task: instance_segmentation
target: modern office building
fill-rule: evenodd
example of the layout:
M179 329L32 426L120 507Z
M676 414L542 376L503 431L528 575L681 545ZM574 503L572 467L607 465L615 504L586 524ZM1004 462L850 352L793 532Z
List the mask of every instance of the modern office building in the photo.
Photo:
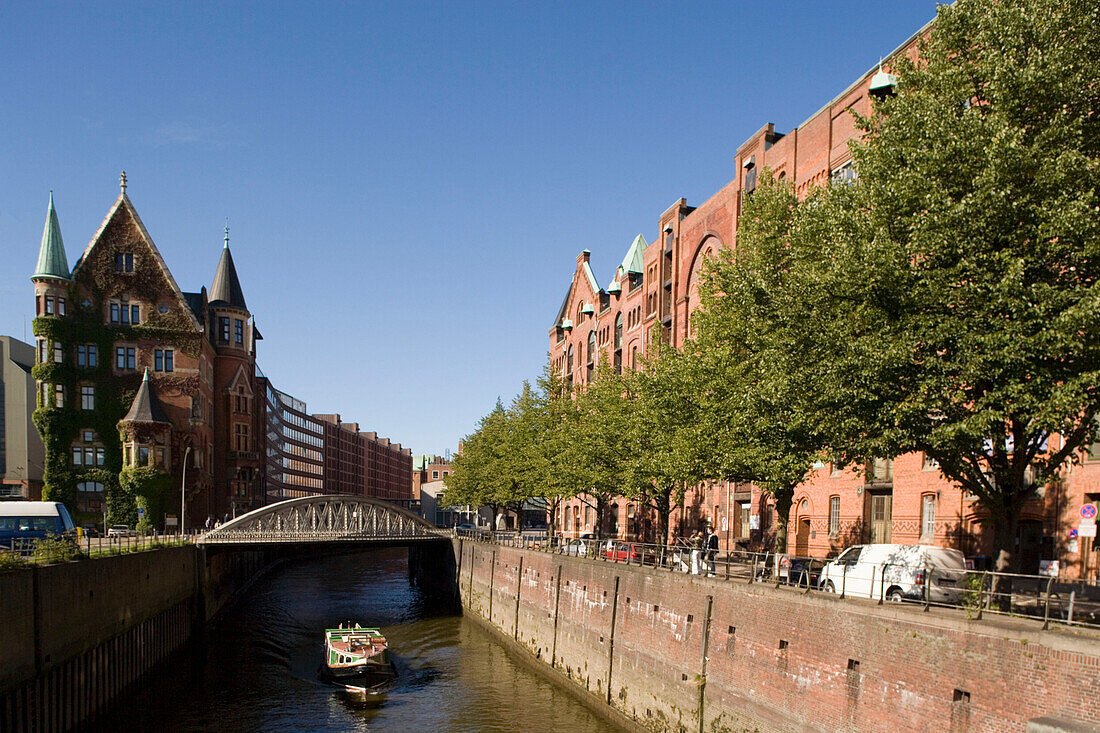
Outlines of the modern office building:
M0 500L9 499L37 500L41 496L44 449L41 439L31 417L36 407L36 386L31 373L35 358L35 350L33 346L8 336L0 336L0 478Z

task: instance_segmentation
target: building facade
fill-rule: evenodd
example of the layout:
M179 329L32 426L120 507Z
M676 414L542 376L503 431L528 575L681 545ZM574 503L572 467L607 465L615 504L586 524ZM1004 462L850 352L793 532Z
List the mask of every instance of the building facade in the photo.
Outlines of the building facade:
M228 227L210 290L181 291L130 200L123 173L120 194L91 241L70 271L52 195L33 279L35 295L33 366L35 405L33 420L42 438L42 498L64 501L82 525L102 521L143 522L146 529L179 526L181 483L186 500L185 523L190 527L239 515L271 500L346 489L349 485L341 472L330 473L331 487L326 486L325 422L306 413L305 403L275 389L256 367L256 345L261 338L245 300L229 245ZM360 462L367 477L360 494L407 498L411 489L410 452L368 433L359 435L359 457L351 459L351 473ZM343 467L343 453L331 459Z
M852 181L855 176L848 144L857 134L852 113L871 114L871 96L893 92L889 59L863 75L794 130L781 134L771 123L761 127L735 150L733 179L698 207L679 199L657 217L657 233L651 245L639 234L605 288L600 286L590 266L588 250L580 253L567 293L549 333L551 365L568 382L583 385L592 379L596 363L611 362L616 369L635 367L648 350L651 328L659 323L659 334L678 347L691 335L691 314L699 302L699 287L704 260L719 249L735 246L739 213L765 167L804 197L812 187ZM991 532L982 531L988 516L959 487L944 480L935 465L917 453L878 461L859 470L839 470L817 463L796 493L789 519L789 551L802 555L828 556L852 544L867 542L925 543L957 547L972 557L991 554ZM1038 572L1040 560L1059 560L1063 574L1097 578L1097 547L1091 539L1072 536L1082 504L1100 504L1100 459L1100 446L1095 446L1047 487L1040 486L1024 510L1018 542L1025 570ZM672 517L673 534L686 534L708 520L717 530L726 547L770 548L777 519L770 497L752 485L720 482L692 489ZM624 499L615 503L603 529L619 536L652 539L653 513ZM584 500L565 502L556 519L571 537L593 530L594 511ZM887 57L916 56L916 42L927 26Z
M36 500L41 497L44 450L41 438L33 423L33 413L36 408L36 385L31 372L35 362L35 347L7 336L0 336L0 425L0 499L25 500Z

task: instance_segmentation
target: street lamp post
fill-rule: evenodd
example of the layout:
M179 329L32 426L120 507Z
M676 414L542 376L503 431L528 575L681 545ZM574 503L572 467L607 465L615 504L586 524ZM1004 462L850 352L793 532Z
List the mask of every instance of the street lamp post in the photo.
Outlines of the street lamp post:
M180 524L180 535L182 540L185 529L185 515L186 493L186 480L187 466L192 448L189 444L185 450L182 473L181 486L181 501Z

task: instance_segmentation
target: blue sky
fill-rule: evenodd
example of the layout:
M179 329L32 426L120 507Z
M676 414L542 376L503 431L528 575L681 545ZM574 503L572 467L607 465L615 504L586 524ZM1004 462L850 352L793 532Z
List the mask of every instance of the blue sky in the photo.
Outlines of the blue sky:
M118 171L127 170L131 199L183 290L210 286L229 216L233 252L248 303L263 334L258 363L277 387L307 402L311 412L334 412L420 452L452 451L500 395L506 401L542 370L550 328L581 249L589 248L596 276L604 285L637 232L653 241L658 214L682 195L697 206L734 176L732 157L738 145L768 121L784 132L800 123L935 16L932 0L762 2L731 1L716 3L471 2L467 3L96 3L6 2L0 6L0 264L0 333L22 338L33 314L32 272L52 188L71 266L118 194Z

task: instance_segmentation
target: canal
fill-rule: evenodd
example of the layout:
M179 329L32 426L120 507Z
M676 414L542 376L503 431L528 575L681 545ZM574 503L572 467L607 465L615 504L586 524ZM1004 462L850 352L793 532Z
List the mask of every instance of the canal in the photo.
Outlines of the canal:
M526 731L535 729L589 732L615 729L575 699L515 660L479 626L463 617L443 615L407 579L406 550L394 549L288 562L258 580L207 635L124 698L98 727L116 730L227 731ZM381 627L394 654L399 676L389 692L365 703L317 680L323 629L350 620Z

